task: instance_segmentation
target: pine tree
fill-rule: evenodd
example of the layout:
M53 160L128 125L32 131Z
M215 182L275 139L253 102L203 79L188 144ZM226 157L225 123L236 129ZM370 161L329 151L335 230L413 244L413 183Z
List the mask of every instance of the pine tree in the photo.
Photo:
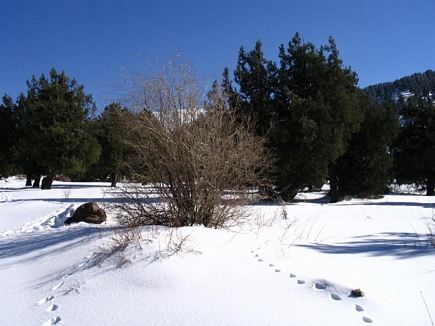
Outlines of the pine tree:
M243 47L240 49L237 67L235 74L235 81L239 86L239 90L237 94L237 98L240 102L238 108L240 114L249 116L257 121L257 132L262 136L266 135L269 131L273 123L276 122L275 116L277 110L275 96L277 89L277 75L278 71L275 63L265 58L262 49L262 43L257 40L254 50L247 53ZM228 85L228 80L224 79Z
M90 131L89 118L95 109L92 96L84 93L84 87L77 84L76 79L71 79L63 72L59 73L53 68L48 79L43 74L38 80L34 77L27 82L28 90L26 96L22 94L19 99L18 107L19 119L19 155L25 173L29 175L45 175L41 189L50 189L56 174L66 174L84 172L90 164L95 163L100 154L101 149L97 141Z
M431 101L422 101L418 103L410 103L402 109L402 115L405 119L405 123L399 135L395 148L395 169L398 183L415 183L426 188L426 194L431 197L435 192L435 107Z
M397 117L394 111L394 105L391 105L384 109L381 105L372 102L370 98L366 95L361 95L360 106L364 111L364 119L358 132L353 134L345 154L338 159L337 164L338 187L342 196L348 195L359 197L377 197L382 196L385 192L393 174L392 145L397 136L399 129L399 125Z
M123 137L121 127L119 123L119 114L129 114L125 109L124 111L119 103L111 103L110 105L106 106L103 112L95 122L96 126L96 136L102 149L102 153L97 163L91 166L91 173L97 174L103 177L110 176L111 187L116 187L116 183L119 181L124 165L124 160L126 153L126 149L123 143L122 137Z
M14 169L15 162L16 134L16 106L11 98L7 94L3 98L3 104L0 104L0 149L1 147L0 156L0 177L8 177Z
M358 106L357 76L350 68L344 67L334 40L330 38L328 44L317 49L313 44L303 42L297 33L286 48L282 45L279 49L280 66L264 58L261 48L261 42L257 42L254 50L248 53L241 49L234 80L239 84L238 96L242 104L242 113L251 115L257 118L258 132L267 136L269 145L276 153L276 166L271 172L278 194L285 199L292 199L301 187L321 184L329 177L331 181L331 201L337 201L339 197L335 171L335 162L345 151L352 133L358 130L362 117L362 113Z

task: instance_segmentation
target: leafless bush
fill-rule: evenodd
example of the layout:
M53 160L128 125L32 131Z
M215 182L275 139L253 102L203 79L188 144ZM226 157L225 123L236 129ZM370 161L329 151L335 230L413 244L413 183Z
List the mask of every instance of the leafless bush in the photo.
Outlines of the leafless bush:
M141 246L142 238L141 229L133 225L130 226L116 226L112 227L113 235L92 254L92 265L100 265L108 259L115 260L117 267L121 267L130 262L131 262L129 254L126 250L130 245L134 244L133 252L142 249Z
M204 83L199 81L191 64L178 58L157 72L149 75L136 74L129 78L123 89L126 95L124 104L130 108L130 112L119 115L126 143L131 149L132 154L127 162L134 184L125 187L121 195L125 200L124 211L128 214L129 224L133 220L140 224L160 224L178 227L200 224L209 227L220 227L230 220L237 219L242 213L241 207L251 199L250 188L258 186L262 181L262 172L267 166L269 158L264 145L264 139L256 137L252 131L253 124L249 121L239 121L227 107L226 96L216 82L206 97ZM226 189L231 191L223 203L223 196ZM140 186L151 184L151 188Z
M69 199L72 191L72 188L67 188L63 190L63 194L65 199Z
M183 234L180 228L170 228L165 240L166 244L166 249L165 251L169 256L183 252L186 253L199 253L192 247L191 240L191 234L186 234L188 235Z

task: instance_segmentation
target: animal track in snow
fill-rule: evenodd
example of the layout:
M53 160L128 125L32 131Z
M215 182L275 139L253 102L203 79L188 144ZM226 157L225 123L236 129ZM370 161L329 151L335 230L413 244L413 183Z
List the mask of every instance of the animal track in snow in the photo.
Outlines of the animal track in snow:
M315 283L315 288L320 290L324 290L328 287L323 283Z
M372 323L373 321L371 318L367 317L364 316L363 319L364 322L368 323Z
M58 324L61 320L62 319L58 316L55 317L51 319L46 321L43 325L44 326L50 326Z
M338 301L342 299L341 298L339 295L335 294L331 294L331 298L334 300Z
M356 311L360 312L364 311L363 307L357 304L355 306Z
M53 296L49 296L47 297L42 299L37 302L36 305L42 305L50 301L54 298Z
M324 279L313 280L310 284L314 289L323 291L326 290L325 292L330 296L328 297L335 301L343 301L342 297L338 293L344 294L340 291L346 291L343 287L337 284L332 283ZM306 281L302 279L298 279L296 274L290 273L289 272L288 276L292 279L296 279L296 284L301 285L306 284ZM365 311L363 307L359 304L355 304L354 308L356 312L361 312ZM259 258L259 254L253 249L251 252L257 260L259 262L263 262L263 259ZM271 268L274 268L275 273L280 273L281 269L276 268L274 263L270 263L267 265ZM361 317L365 323L373 323L373 320L366 316ZM337 289L339 292L334 293ZM259 247L257 250L261 248Z
M48 312L57 310L59 306L55 304L54 304L50 306L46 309L47 312L48 310Z

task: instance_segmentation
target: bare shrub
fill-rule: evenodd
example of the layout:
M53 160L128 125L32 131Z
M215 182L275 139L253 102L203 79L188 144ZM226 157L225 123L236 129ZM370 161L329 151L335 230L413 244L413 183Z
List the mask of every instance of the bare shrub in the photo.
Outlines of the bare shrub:
M73 188L67 188L63 190L63 194L65 199L69 199L71 195L72 189Z
M135 247L132 248L132 252L142 249L141 244L142 238L141 229L134 225L129 226L112 226L113 235L92 254L92 265L102 265L106 260L111 259L115 261L117 267L121 267L131 262L129 255L131 254L125 250L134 243Z
M187 253L193 253L198 254L196 253L200 253L194 249L191 244L191 234L186 234L188 235L183 234L180 228L170 228L169 232L168 232L165 240L166 242L166 251L168 255L172 255L177 254L182 252Z
M229 221L236 219L243 214L242 208L252 197L250 190L262 182L263 170L267 167L269 158L265 149L264 139L254 136L252 121L239 121L228 108L226 96L216 82L206 97L204 83L199 81L191 64L178 58L155 73L148 75L134 74L123 87L126 96L124 104L131 109L129 113L120 113L119 117L124 133L124 138L132 153L127 163L133 184L124 186L121 196L126 200L123 209L127 214L130 224L133 220L140 224L160 224L177 227L182 226L203 225L209 227L222 227ZM223 197L225 191L229 191L224 202Z

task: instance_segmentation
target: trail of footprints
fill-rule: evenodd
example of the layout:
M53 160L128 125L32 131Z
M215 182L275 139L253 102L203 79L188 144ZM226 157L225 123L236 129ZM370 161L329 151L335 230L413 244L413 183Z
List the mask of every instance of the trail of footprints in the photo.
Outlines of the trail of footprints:
M55 298L52 294L38 301L35 305L40 306L50 304L46 307L46 311L50 313L59 310L59 305L50 302ZM42 326L48 326L57 325L62 320L60 316L57 316L45 321ZM326 290L328 286L327 282L314 282L314 288L318 290ZM51 291L56 291L60 289L64 284L64 280L73 274L73 272L64 276L62 281L53 287L52 287ZM296 279L296 283L299 285L307 284L304 280L296 278L298 276L290 272L289 277L292 279ZM337 294L334 293L330 294L330 298L335 301L340 301L343 299ZM355 304L354 308L356 312L363 312L364 308L359 304ZM366 316L362 316L362 320L367 323L371 323L374 321L372 319ZM269 263L269 267L274 269L275 273L280 273L281 269L276 268L273 263ZM264 261L254 250L250 253L255 253L255 257L260 263ZM86 261L78 266L80 268L85 266L89 261ZM91 255L86 257L91 259ZM260 246L256 249L259 250Z
M318 290L326 290L328 287L328 282L324 282L320 281L314 283L314 288ZM307 284L304 280L296 278L298 276L290 272L289 277L292 279L296 279L296 283L299 285ZM342 299L338 294L332 293L331 292L330 297L330 298L335 301L341 301ZM364 311L364 308L360 305L355 303L354 308L356 312L360 313ZM260 263L264 261L254 249L250 252L255 254L254 257L258 259L256 260ZM366 323L373 323L372 319L366 316L362 316L362 320ZM273 263L269 263L269 267L274 269L275 273L280 273L281 271L280 269L276 268L274 264ZM256 251L260 250L259 246Z
M59 309L59 305L51 302L55 299L55 295L48 295L47 297L43 298L34 304L38 306L42 306L46 307L45 311L49 313L55 312ZM62 321L61 317L57 315L47 320L43 323L43 326L49 326L56 325ZM74 274L72 273L68 273L70 274L65 275L59 283L50 289L53 293L61 289L64 284L65 280L72 275ZM92 255L89 255L85 258L89 259L79 265L78 264L78 268L82 268L83 267L89 262ZM68 290L67 292L61 293L61 295L62 295L69 292Z
M44 298L43 298L36 303L36 305L40 306L44 305L49 304L46 308L45 310L50 313L53 312L57 311L59 309L59 305L52 303L52 301L56 298L52 295L50 295ZM61 320L62 320L60 316L55 316L50 319L45 321L42 326L49 326L58 324ZM63 280L62 281L52 288L51 291L56 291L61 288L64 284ZM63 279L65 279L72 274L68 274Z

